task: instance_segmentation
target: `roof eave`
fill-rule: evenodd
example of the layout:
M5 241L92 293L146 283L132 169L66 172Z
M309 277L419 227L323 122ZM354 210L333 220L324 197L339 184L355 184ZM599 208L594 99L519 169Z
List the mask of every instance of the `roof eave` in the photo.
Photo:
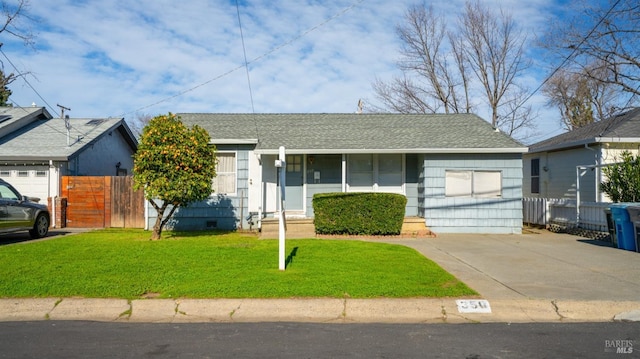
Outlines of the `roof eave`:
M538 148L533 151L529 151L529 153L534 153L555 151L580 147L591 144L610 143L636 143L640 142L640 137L596 137L594 138L589 138L576 141L557 144L542 147Z
M70 156L63 156L57 155L55 156L3 156L0 160L0 165L10 165L18 163L28 162L32 163L37 162L62 161L69 161Z
M243 144L254 144L252 145L258 144L258 139L211 139L209 143L211 144L218 145ZM277 149L276 152L277 154Z
M640 137L601 137L594 140L599 143L635 143L640 142Z
M408 153L437 154L479 153L483 153L487 154L492 153L526 153L529 148L523 147L518 147L516 148L419 148L397 149L285 149L287 153L292 154L383 154L391 154L395 153L399 154ZM276 155L279 153L279 149L259 149L255 151L257 154Z

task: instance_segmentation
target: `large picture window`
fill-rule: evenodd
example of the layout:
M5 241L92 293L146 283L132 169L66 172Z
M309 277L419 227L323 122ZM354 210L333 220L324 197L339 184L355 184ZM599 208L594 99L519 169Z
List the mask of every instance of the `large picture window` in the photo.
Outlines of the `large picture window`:
M348 159L348 177L349 191L354 192L386 192L403 193L403 156L400 154L351 154Z
M236 158L236 153L232 152L218 152L216 155L217 159L216 172L216 177L214 177L212 187L215 194L235 194L236 192L237 173Z
M460 170L447 170L446 173L445 193L446 197L465 197L488 198L496 198L501 197L502 184L500 171L482 171Z

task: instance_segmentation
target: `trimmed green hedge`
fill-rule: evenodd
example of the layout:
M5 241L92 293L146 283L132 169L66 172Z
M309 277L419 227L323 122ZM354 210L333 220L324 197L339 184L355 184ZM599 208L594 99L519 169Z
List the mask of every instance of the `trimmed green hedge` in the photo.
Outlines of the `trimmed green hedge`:
M405 196L399 194L385 193L323 193L314 195L313 200L315 232L319 234L375 235L395 235L400 234L404 218L407 200Z

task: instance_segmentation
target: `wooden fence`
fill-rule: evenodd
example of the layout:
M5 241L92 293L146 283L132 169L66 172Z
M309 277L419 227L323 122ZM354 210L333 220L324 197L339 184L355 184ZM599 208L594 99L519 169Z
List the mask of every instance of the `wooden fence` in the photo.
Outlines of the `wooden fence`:
M600 202L581 202L578 208L575 200L564 199L523 198L523 222L527 224L540 225L544 226L557 225L571 227L576 227L589 230L607 232L608 230L605 210L611 204Z
M61 196L66 199L66 222L62 226L78 228L105 228L109 227L126 228L144 228L144 196L142 191L134 191L132 187L133 183L132 176L105 177L87 176L62 176Z

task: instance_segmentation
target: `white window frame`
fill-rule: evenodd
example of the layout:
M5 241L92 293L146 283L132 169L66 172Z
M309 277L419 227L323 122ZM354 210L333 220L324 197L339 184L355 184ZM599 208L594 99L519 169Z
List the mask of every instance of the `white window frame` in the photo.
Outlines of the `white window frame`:
M502 198L502 193L503 189L502 182L502 171L498 170L445 170L445 197L450 198ZM488 178L496 176L497 174L498 178ZM483 177L488 177L483 181Z
M234 160L234 169L233 173L234 179L233 183L234 183L234 192L222 192L218 190L217 181L218 176L222 173L223 174L230 174L233 172L222 172L218 171L218 166L216 163L216 177L212 181L212 196L220 195L235 196L238 190L238 156L237 151L218 151L216 154L217 157L221 154L233 154Z
M530 171L531 169L530 178L530 190L531 194L540 194L540 158L532 158L530 164ZM533 165L536 164L535 166Z
M390 153L388 155L398 155L401 161L400 186L380 186L380 155L386 155L388 154L354 154L357 155L371 155L373 168L372 171L372 186L356 186L352 185L351 180L352 175L351 168L351 157L353 154L348 155L346 163L347 164L346 175L347 173L346 190L348 192L370 192L393 193L405 194L406 163L404 154Z

